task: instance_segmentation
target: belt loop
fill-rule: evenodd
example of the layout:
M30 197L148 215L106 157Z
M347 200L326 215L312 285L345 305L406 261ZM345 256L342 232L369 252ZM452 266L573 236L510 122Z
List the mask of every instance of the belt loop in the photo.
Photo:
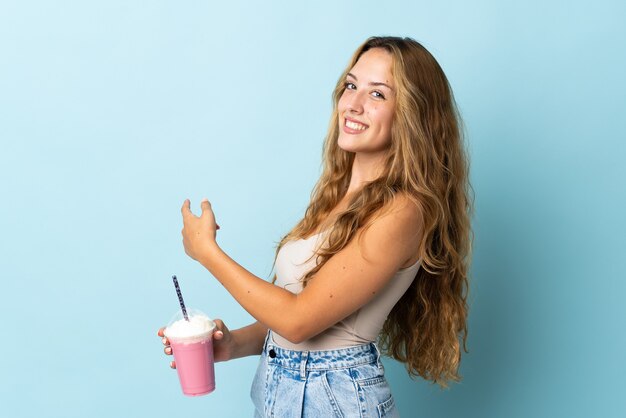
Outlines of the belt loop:
M269 328L266 334L263 347L263 351L266 351L267 345L270 337L270 333L271 331Z
M309 353L308 351L303 351L301 355L300 368L300 379L302 380L306 380L306 366L308 361Z
M377 364L380 360L380 352L376 344L376 343L373 342L371 343L373 347L376 354L376 358Z
M376 362L380 372L383 373L384 373L384 367L380 359L381 357L381 355L378 347L376 343L373 342L371 343L374 348L376 355Z
M269 361L268 350L268 346L270 342L271 338L270 334L271 332L272 331L268 329L268 331L265 337L265 339L261 354L261 358L265 356L265 359L268 363Z

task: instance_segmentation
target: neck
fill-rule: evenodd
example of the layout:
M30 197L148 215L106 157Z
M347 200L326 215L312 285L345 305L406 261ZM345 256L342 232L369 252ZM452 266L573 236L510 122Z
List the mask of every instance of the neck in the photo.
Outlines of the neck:
M365 184L378 178L382 172L384 157L386 156L382 153L370 154L362 154L357 153L353 162L350 183L346 194L351 194L361 189Z

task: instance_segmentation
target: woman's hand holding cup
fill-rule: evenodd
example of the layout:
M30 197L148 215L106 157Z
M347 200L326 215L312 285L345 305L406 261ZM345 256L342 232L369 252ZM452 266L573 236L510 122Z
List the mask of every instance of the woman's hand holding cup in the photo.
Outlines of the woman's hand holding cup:
M214 361L216 362L227 361L231 359L234 351L235 345L232 335L221 319L215 319L216 328L213 334L213 343ZM164 334L165 327L163 327L158 330L158 336L162 338L162 342L164 346L164 353L167 355L172 355L172 349L169 341ZM177 368L176 367L175 361L171 361L169 366L173 369Z

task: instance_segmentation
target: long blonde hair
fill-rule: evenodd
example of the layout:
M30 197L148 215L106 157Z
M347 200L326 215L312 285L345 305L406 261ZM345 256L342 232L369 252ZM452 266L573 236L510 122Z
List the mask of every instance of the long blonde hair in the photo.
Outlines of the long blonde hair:
M411 378L419 375L445 388L449 380L458 381L462 338L463 348L467 353L468 273L473 236L470 221L473 211L473 192L469 183L469 163L462 137L461 120L446 76L434 57L419 43L409 38L387 37L371 37L358 48L338 81L333 93L333 111L323 149L323 171L311 194L311 199L303 219L277 244L276 255L287 241L309 237L346 194L350 180L354 154L341 149L337 142L339 132L337 104L345 88L346 75L365 51L381 47L393 56L392 72L396 83L396 105L392 129L392 138L381 176L363 186L349 201L347 209L338 214L328 234L328 243L317 251L317 265L302 278L304 285L311 280L327 260L346 246L360 228L366 228L399 193L408 196L421 210L424 227L419 249L421 265L410 287L393 308L385 322L379 337L379 343L384 353L404 363Z

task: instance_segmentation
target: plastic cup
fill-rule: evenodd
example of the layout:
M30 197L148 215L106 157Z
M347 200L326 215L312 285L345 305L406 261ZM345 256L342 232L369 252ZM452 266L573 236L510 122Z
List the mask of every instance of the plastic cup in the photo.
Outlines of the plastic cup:
M209 394L215 390L214 358L212 336L216 325L208 316L198 310L188 309L189 322L186 321L180 311L174 316L164 331L164 335L168 338L176 364L176 368L183 394L189 396L199 396Z

